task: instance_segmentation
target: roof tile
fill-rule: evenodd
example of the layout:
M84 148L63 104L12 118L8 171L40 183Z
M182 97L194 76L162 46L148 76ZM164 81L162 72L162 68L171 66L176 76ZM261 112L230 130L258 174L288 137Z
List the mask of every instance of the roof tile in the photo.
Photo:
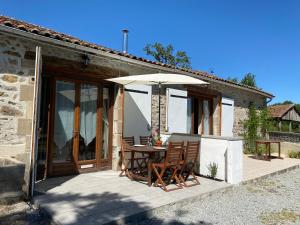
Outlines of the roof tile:
M273 105L268 107L268 111L269 111L271 117L274 118L280 118L286 114L290 109L294 107L294 104L288 104L284 105Z
M23 31L33 33L31 34L39 35L71 43L84 46L91 48L96 49L118 55L145 62L161 66L168 68L175 68L182 71L187 72L203 77L208 77L208 78L223 82L253 90L260 92L262 94L273 97L273 95L258 88L245 85L238 84L234 82L226 80L211 74L201 71L194 70L182 68L178 68L171 65L169 65L135 56L127 53L121 53L123 52L113 50L96 44L83 41L79 39L66 34L61 33L47 29L37 25L32 24L5 16L0 16L0 24L8 27L12 27Z

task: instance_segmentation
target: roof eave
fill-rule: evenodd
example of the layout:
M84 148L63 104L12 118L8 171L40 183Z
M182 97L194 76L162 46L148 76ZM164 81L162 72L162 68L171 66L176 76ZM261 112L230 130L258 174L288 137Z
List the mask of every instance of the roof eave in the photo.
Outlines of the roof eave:
M143 62L142 60L129 58L128 56L124 56L113 53L102 51L104 50L96 49L76 44L54 39L25 31L13 27L9 27L0 24L0 31L23 37L32 40L32 39L38 42L46 43L57 46L73 49L87 53L95 54L103 57L110 58L117 60L120 60L124 62L147 67L149 68L156 69L167 72L172 72L184 74L197 78L201 77L204 81L219 83L228 86L256 93L270 99L274 98L275 96L269 93L240 85L215 79L200 74L196 74L182 69L175 68L171 68L156 64L147 62Z

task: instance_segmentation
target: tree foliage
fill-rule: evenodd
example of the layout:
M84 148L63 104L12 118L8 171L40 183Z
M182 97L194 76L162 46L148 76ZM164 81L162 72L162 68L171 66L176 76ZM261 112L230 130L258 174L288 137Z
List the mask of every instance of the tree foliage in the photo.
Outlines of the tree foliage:
M255 105L252 103L251 103L248 109L248 119L244 121L244 137L247 148L248 151L252 153L255 151L255 141L258 137L259 119Z
M243 78L240 82L240 84L247 85L247 86L256 87L256 82L255 75L251 73L246 73L248 74L245 74Z
M146 54L151 56L157 61L166 64L172 65L177 67L190 69L191 67L191 62L185 51L178 51L174 54L174 47L170 44L166 46L164 46L160 43L155 42L157 43L153 44L147 44L144 49L144 50Z
M271 118L268 110L266 106L265 108L261 110L259 118L260 125L260 129L261 135L263 138L267 138L267 133L270 131L271 127Z
M244 123L244 137L246 145L246 151L250 153L254 153L255 151L255 141L259 138L267 138L267 135L271 128L271 118L268 111L267 107L266 107L259 111L257 109L253 103L251 103L248 109L248 118Z
M256 84L256 82L255 75L251 73L247 73L247 75L246 73L240 82L239 79L236 77L228 77L227 80L235 83L249 86L253 87L257 87Z
M235 83L239 83L239 81L237 77L228 77L227 80Z

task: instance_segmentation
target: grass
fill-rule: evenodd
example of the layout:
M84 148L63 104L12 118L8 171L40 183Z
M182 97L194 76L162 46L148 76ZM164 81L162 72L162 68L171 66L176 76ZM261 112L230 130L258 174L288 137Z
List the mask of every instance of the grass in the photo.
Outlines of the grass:
M288 154L289 158L293 158L300 159L300 152L292 151L288 151Z
M296 211L287 209L282 209L281 211L268 213L262 213L260 216L260 220L262 224L267 225L287 224L291 223L295 223L300 220L300 211Z
M261 180L261 181L253 183L250 184L246 186L247 191L251 193L267 193L265 192L274 193L278 193L278 189L284 187L279 181L269 180Z

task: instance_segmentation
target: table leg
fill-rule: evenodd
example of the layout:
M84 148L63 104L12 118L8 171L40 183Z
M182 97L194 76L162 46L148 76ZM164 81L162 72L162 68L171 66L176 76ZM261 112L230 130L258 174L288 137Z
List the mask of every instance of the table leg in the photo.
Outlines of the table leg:
M258 142L254 142L256 143L256 149L255 147L256 155L258 155Z
M151 181L152 177L152 162L153 154L151 154L149 155L148 166L148 178L147 176L148 180L148 186L151 187L152 183Z
M282 143L278 142L279 156L280 159L281 157L281 144Z
M133 173L134 163L134 153L136 152L132 151L131 152L131 169L130 167L131 173Z
M269 158L271 158L271 143L268 143L268 146Z

